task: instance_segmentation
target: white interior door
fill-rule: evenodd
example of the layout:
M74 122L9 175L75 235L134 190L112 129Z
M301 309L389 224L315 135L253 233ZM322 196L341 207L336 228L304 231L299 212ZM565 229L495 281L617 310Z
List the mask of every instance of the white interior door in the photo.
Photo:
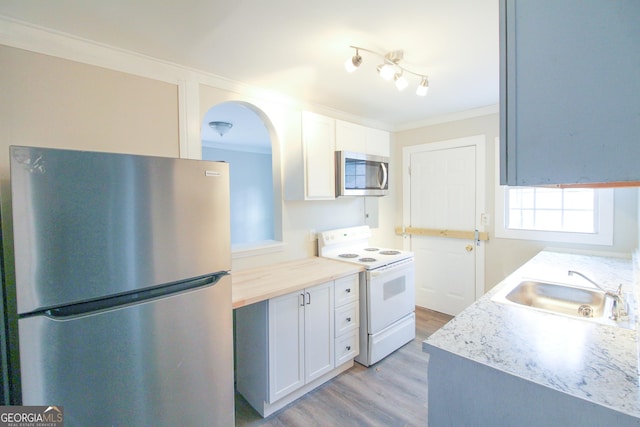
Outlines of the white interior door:
M480 218L484 208L484 180L485 136L472 137L408 147L404 149L403 161L405 174L404 197L404 225L414 228L454 231L482 231ZM484 246L472 237L468 239L425 236L413 234L404 240L416 257L416 305L452 315L456 315L484 293Z

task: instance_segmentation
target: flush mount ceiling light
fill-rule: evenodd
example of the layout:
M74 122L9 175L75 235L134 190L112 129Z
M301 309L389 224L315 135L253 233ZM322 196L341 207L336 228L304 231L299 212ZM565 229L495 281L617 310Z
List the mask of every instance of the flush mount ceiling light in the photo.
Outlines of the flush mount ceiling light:
M408 86L408 82L404 76L404 73L409 73L421 79L416 90L416 94L420 96L426 96L429 84L427 75L416 73L404 67L399 64L403 57L403 51L399 50L393 51L383 54L364 48L355 46L350 46L350 48L355 49L355 55L345 61L345 69L350 73L356 70L362 63L362 58L360 55L360 51L368 52L383 59L383 62L376 67L377 71L382 78L386 80L391 80L393 79L398 90L403 90Z
M233 126L233 124L228 122L218 121L211 121L213 122L209 122L209 126L218 133L221 137L225 135Z

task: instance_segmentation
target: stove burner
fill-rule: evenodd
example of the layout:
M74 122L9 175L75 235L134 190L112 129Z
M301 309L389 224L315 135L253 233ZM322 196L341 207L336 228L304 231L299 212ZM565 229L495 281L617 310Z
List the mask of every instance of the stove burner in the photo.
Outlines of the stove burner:
M385 250L378 252L382 255L396 255L400 254L400 251L394 250Z
M348 253L343 253L345 254L340 254L337 256L344 258L355 258L359 256L358 254Z
M363 262L375 262L376 260L375 258L365 257L361 258L360 257L358 261Z
M371 247L363 249L366 251L374 251L374 252L379 250L379 248Z

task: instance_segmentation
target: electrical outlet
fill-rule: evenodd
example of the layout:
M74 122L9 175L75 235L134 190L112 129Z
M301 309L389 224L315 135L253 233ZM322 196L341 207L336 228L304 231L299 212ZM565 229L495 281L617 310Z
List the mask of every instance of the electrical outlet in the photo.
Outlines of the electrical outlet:
M482 214L481 215L481 224L485 226L489 225L490 219L489 215L484 213Z

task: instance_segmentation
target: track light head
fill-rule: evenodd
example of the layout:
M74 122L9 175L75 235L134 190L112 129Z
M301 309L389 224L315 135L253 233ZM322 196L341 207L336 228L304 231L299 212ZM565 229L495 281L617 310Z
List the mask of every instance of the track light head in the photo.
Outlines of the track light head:
M402 70L400 73L395 73L394 78L395 84L398 90L401 91L405 89L408 85L408 83L406 79L403 75L403 74Z
M421 81L417 88L416 93L417 95L422 96L426 96L429 86L428 80L426 76L425 76L423 77L422 77Z
M358 49L356 49L356 53L353 57L348 59L345 63L345 67L346 71L350 73L354 71L360 66L362 62L362 58L359 54Z
M380 76L385 80L390 80L394 77L395 73L393 66L387 63L383 63L383 64L378 65L377 70Z

